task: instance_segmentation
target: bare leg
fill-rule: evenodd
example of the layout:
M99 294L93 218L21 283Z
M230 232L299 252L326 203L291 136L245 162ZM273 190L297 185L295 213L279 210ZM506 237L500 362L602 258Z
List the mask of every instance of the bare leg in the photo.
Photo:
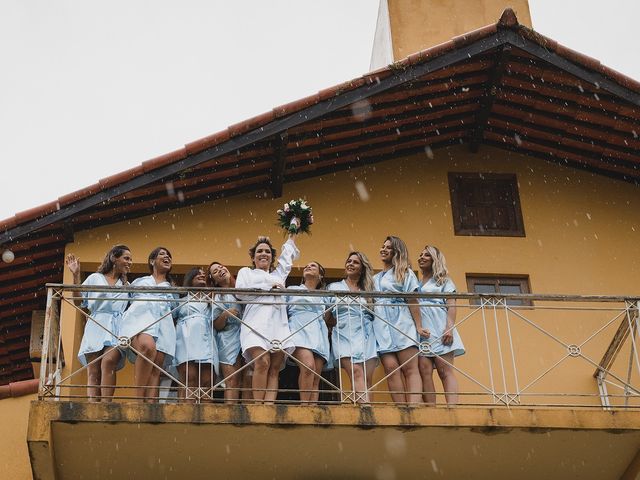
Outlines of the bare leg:
M251 401L253 397L252 388L253 374L253 370L252 365L243 371L241 386L242 386L242 390L240 394L240 398L244 401L245 400Z
M315 369L316 374L314 376L313 387L313 391L310 399L312 404L316 404L319 399L320 379L322 374L322 370L324 366L325 360L321 357L317 355L314 355Z
M252 380L253 397L256 403L262 403L265 399L265 393L267 386L267 380L270 367L271 355L263 349L259 347L251 347L248 351L253 361L253 368L254 368Z
M402 367L401 366L406 385L406 398L409 403L421 403L422 380L420 375L417 348L413 347L409 347L396 353Z
M189 403L195 403L195 398L192 392L193 389L199 386L200 366L197 362L184 362L177 367L181 379L186 386L186 388L179 391L179 397Z
M213 402L213 393L210 389L215 383L216 378L215 371L212 364L208 363L199 363L195 365L199 366L200 377L199 379L200 383L200 387L202 387L202 394L201 401L206 402ZM209 393L206 391L209 390Z
M365 368L365 377L367 389L369 392L367 396L369 401L373 401L373 394L370 390L373 384L373 379L378 362L378 357L367 360L364 364Z
M456 376L455 375L455 371L452 366L454 362L454 355L452 351L439 357L435 357L435 365L439 376L443 384L446 400L448 405L456 405L458 402L458 394L459 388Z
M278 391L280 370L284 362L285 355L282 351L270 353L270 363L267 380L267 390L264 397L265 403L273 404L277 397Z
M367 380L364 371L363 363L352 363L349 357L345 357L340 359L341 366L347 373L350 379L354 393L356 403L368 403L369 399L367 391Z
M312 399L314 391L314 385L316 378L316 365L313 352L311 350L304 348L297 348L292 355L300 362L299 367L299 372L298 383L300 399L301 403L305 404L309 403Z
M387 378L388 387L394 402L397 403L403 404L407 401L405 393L405 389L402 376L402 372L399 367L400 363L395 352L392 353L381 354L381 359Z
M419 369L423 385L423 400L426 404L434 406L436 403L435 386L433 382L433 377L434 361L432 357L419 356Z
M149 387L147 390L147 403L157 403L159 395L159 388L161 372L161 367L162 369L164 363L165 353L157 351L155 356L154 365L151 371L149 379Z
M114 394L116 381L116 370L122 356L121 351L114 347L106 347L107 351L101 362L101 382L102 402L111 402Z
M220 363L223 378L225 379L225 388L224 395L225 403L236 403L241 397L241 391L239 390L242 385L242 383L244 372L236 373L242 367L242 358L239 356L235 364L231 365Z
M100 394L101 394L99 385L101 384L101 364L102 360L100 360L91 364L89 364L101 354L98 353L90 353L85 355L88 363L87 370L87 394L89 402L96 402L100 401Z
M139 354L136 359L134 367L134 383L136 386L136 397L141 400L145 398L147 391L147 387L150 383L150 376L153 369L153 362L156 356L156 343L153 337L145 333L141 333L132 338L132 345Z

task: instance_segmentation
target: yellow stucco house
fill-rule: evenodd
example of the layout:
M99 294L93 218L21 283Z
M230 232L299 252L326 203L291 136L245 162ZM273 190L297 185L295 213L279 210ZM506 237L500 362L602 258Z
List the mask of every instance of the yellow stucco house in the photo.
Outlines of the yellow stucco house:
M16 255L13 264L0 263L1 383L29 381L33 376L30 342L32 320L48 307L48 321L57 321L55 290L44 284L70 284L72 276L62 267L66 252L81 256L85 273L93 272L111 245L125 242L134 252L136 274L146 271L145 254L159 244L172 248L176 273L220 259L233 270L247 265L247 248L260 233L280 238L274 215L284 199L304 197L314 206L314 234L298 240L302 255L292 275L309 260L321 261L332 278L341 278L346 253L355 248L374 258L386 235L404 238L414 260L427 242L444 250L460 296L458 326L468 352L457 361L463 395L458 407L391 406L382 384L372 405L265 405L94 403L66 397L74 392L67 382L62 389L49 389L41 376L39 394L1 400L0 419L8 427L0 442L12 478L40 478L200 476L295 478L403 478L408 476L636 478L640 471L639 361L636 349L640 268L640 84L532 30L527 1L496 1L461 2L381 0L371 73L270 111L0 223L0 245ZM61 350L42 371L63 378L78 370L73 383L82 384L84 373L75 357L82 332L82 316L58 297ZM53 352L56 335L45 341ZM131 382L125 372L119 382Z

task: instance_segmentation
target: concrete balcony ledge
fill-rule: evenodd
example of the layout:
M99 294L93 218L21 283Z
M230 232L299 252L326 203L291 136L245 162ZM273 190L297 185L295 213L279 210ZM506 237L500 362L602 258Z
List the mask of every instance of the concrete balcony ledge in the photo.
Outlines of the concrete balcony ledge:
M420 473L455 478L473 476L480 468L483 476L537 478L541 476L602 479L609 478L634 478L639 470L640 412L594 408L557 408L417 407L334 405L330 406L185 404L93 403L34 401L31 406L28 439L34 478L70 478L116 476L183 478L187 475L198 477L220 475L224 478L373 478L392 479Z

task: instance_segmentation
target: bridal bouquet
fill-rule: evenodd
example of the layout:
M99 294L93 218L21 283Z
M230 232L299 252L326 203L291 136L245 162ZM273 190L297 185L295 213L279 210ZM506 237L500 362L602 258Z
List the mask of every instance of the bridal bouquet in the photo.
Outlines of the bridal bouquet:
M310 225L313 224L314 220L311 207L302 199L297 199L284 204L283 208L277 211L278 219L278 225L283 228L286 232L294 234L299 233L310 233Z

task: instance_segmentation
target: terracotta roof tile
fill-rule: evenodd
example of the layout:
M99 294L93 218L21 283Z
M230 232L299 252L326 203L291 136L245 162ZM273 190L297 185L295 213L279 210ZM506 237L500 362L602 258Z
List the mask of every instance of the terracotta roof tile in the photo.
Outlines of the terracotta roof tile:
M6 219L1 222L0 223L0 230L7 230L16 226L17 224L15 217L15 216Z
M229 126L227 130L228 130L231 137L237 136L260 127L272 121L275 117L275 113L271 110L233 125Z
M518 34L527 39L532 41L549 50L556 51L558 44L556 41L538 33L535 31L526 27L520 27L518 30Z
M319 102L332 98L338 95L338 91L335 86L333 86L319 91L318 94L318 98Z
M497 24L498 27L514 28L519 26L519 22L515 13L512 8L506 8L503 12Z
M559 55L573 62L584 66L590 69L595 70L599 70L600 62L596 59L583 54L560 44L556 44L555 52Z
M640 82L632 78L625 75L618 71L608 67L600 63L598 70L602 73L616 82L625 87L636 91L640 91Z
M135 167L105 178L100 180L98 182L102 190L106 189L124 182L141 174L145 172L142 165L139 165Z
M391 76L393 72L389 66L383 67L365 74L360 77L368 84L369 84ZM333 89L329 89L321 90L319 94ZM324 98L329 98L328 96Z
M292 102L279 106L273 109L274 114L276 119L285 116L316 104L319 102L319 94L314 94Z
M455 37L450 40L455 44L455 48L460 48L477 41L481 39L491 35L497 32L497 24L491 24Z
M164 166L170 164L187 157L187 150L183 147L172 152L165 154L159 156L143 162L142 164L142 168L144 172L148 172Z
M61 207L82 199L88 196L96 193L101 191L101 187L99 183L96 183L84 188L60 197L59 197L58 201Z
M229 131L226 129L221 131L186 144L185 149L188 155L200 152L219 144L229 140L230 136Z
M39 218L40 217L54 212L60 209L60 205L58 201L53 201L21 212L20 212L15 215L15 219L17 224L19 224L27 220Z

